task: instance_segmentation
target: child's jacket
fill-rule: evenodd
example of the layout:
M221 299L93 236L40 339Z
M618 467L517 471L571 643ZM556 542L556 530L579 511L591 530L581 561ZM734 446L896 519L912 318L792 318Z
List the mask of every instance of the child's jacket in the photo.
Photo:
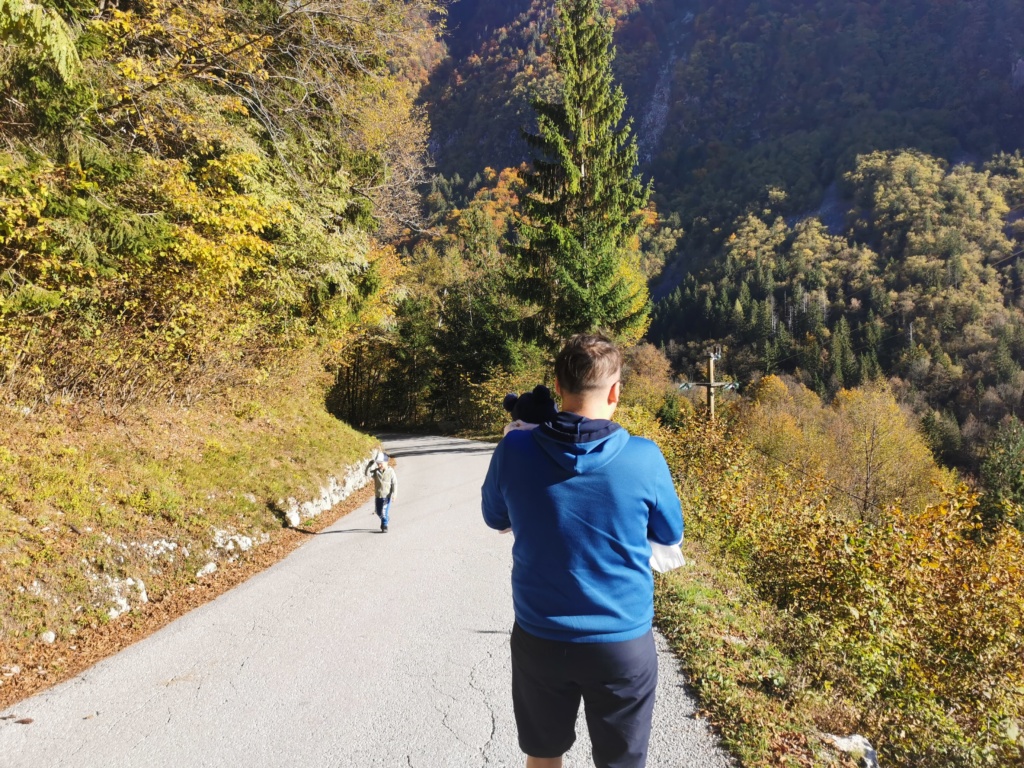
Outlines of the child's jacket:
M382 471L377 469L375 466L367 472L372 477L374 484L375 496L379 498L386 498L391 497L392 501L396 501L397 485L397 477L393 468L389 466Z

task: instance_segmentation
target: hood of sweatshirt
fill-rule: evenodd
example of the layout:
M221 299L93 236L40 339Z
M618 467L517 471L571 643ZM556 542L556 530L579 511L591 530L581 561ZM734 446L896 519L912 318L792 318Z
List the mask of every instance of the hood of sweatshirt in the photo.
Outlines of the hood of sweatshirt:
M590 419L569 412L559 412L553 420L545 423L531 433L546 454L562 468L578 476L602 468L617 457L629 441L629 434L616 423L608 420Z

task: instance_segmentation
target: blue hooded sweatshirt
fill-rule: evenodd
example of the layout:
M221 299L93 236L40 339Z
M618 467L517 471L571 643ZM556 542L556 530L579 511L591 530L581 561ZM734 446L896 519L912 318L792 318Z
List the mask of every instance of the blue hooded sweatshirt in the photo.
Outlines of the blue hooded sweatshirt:
M555 419L533 430L508 432L495 449L482 490L482 513L487 526L499 530L511 527L514 534L512 583L515 620L526 632L544 639L584 643L617 642L638 638L651 628L653 617L653 578L649 562L651 551L648 539L668 545L679 543L684 535L681 508L666 461L655 443L632 435L612 421L586 419L573 413L559 413Z

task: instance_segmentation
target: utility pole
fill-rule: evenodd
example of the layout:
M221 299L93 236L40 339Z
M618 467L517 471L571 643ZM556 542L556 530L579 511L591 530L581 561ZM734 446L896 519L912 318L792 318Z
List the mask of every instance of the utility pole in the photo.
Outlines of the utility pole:
M715 393L717 389L734 390L738 387L735 382L715 382L715 362L721 359L722 349L720 345L716 345L708 354L709 368L708 382L689 382L679 385L679 390L688 390L694 387L704 387L707 391L707 403L710 422L715 420Z

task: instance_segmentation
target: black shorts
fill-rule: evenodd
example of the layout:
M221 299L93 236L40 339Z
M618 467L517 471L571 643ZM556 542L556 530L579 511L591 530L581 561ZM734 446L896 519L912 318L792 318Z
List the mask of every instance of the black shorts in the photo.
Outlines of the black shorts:
M652 631L634 640L611 643L568 643L536 638L515 624L511 636L513 702L520 747L526 755L552 759L567 752L576 739L575 727L579 706L582 701L593 748L594 763L599 768L642 768L646 762L657 681L657 656Z

